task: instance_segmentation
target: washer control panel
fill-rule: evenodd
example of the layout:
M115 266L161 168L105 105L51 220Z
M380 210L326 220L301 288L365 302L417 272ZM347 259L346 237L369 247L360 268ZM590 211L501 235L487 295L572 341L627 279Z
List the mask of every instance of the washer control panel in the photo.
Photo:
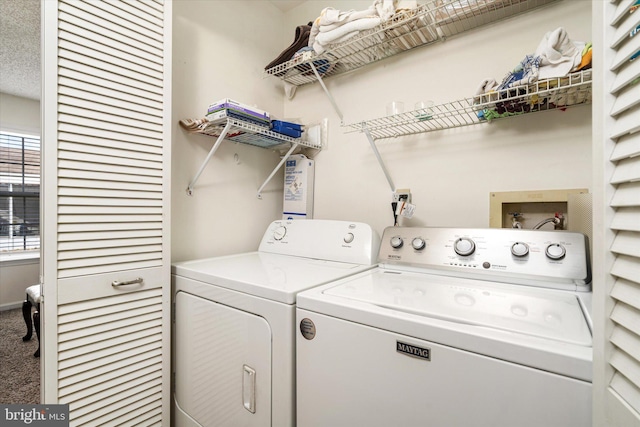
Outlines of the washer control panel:
M420 268L442 271L449 275L459 275L528 284L547 282L550 287L566 288L565 284L575 284L579 290L588 290L591 279L587 239L583 234L563 231L549 231L514 229L484 229L405 227L389 227L383 232L378 260L381 264L396 267Z

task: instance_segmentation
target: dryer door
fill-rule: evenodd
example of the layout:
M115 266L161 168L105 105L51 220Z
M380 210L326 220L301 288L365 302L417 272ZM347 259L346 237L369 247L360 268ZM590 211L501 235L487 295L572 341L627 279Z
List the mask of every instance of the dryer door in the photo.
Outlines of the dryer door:
M255 426L269 426L271 419L271 329L265 318L183 292L177 292L175 300L175 319L174 350L176 426L227 426L232 425Z

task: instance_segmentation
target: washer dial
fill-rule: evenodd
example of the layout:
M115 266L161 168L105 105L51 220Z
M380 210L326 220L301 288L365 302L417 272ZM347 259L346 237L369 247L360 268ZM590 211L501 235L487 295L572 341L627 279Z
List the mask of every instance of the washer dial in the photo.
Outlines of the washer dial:
M344 242L348 244L353 242L354 238L354 234L349 232L344 237Z
M424 239L420 237L417 237L412 240L412 247L416 250L422 250L425 248L426 244L425 240Z
M547 246L545 253L548 258L552 260L559 260L564 258L566 254L566 250L563 245L562 245L558 243L554 243Z
M454 249L457 254L463 256L469 256L475 252L475 244L473 240L466 237L462 237L457 239L454 243Z
M403 239L399 236L395 236L391 238L390 243L391 247L395 249L398 249L402 247L403 245Z
M519 257L523 257L529 254L529 247L526 243L522 242L515 242L511 247L511 252L514 256Z

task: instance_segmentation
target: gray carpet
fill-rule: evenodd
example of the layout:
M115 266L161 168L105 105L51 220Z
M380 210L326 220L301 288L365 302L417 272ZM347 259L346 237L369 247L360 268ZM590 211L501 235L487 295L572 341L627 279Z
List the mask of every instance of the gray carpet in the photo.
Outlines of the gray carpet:
M0 403L7 404L38 404L40 400L40 358L36 358L32 355L37 350L38 342L34 331L31 341L23 342L22 338L26 333L26 328L21 309L14 309L0 312Z

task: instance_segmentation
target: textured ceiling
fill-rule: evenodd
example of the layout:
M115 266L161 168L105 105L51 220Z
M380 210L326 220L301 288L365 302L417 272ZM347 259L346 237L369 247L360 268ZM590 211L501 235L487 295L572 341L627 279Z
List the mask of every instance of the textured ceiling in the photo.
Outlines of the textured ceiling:
M39 100L41 95L40 44L40 0L0 0L0 92L32 99Z
M40 0L0 0L0 92L22 97L39 100L41 95L40 40ZM281 11L286 12L302 4L305 0L272 0L271 2Z

